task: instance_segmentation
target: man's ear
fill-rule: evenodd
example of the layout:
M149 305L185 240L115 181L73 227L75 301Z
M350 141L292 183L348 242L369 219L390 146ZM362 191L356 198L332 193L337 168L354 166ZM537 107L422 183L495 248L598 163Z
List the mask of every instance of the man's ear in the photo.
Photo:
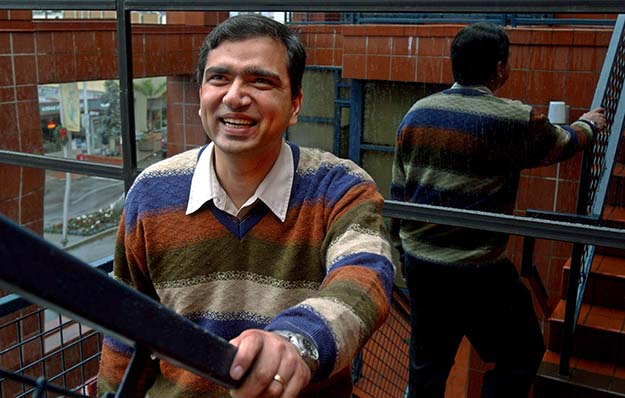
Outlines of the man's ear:
M294 125L297 123L298 119L299 112L300 112L303 100L303 90L300 90L299 94L294 98L292 100L292 105L291 116L289 121L289 125Z
M198 89L198 97L200 100L201 102L202 92L202 85L200 85ZM198 110L198 117L199 115L201 119L201 106Z
M497 64L496 69L496 73L497 79L501 82L504 78L506 65L501 61L500 60Z

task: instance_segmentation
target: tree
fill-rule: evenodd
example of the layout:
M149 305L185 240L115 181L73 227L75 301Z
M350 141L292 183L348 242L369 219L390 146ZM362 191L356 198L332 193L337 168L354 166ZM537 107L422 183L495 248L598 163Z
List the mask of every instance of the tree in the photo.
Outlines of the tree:
M163 95L166 90L166 86L167 82L165 78L160 78L156 78L134 79L133 84L134 90L141 93L149 98L159 97Z
M102 104L105 109L100 118L101 121L104 128L102 134L102 143L106 145L109 143L110 138L118 138L121 134L121 124L120 101L119 85L117 81L112 80L108 80L104 82L105 88L105 92L102 97Z

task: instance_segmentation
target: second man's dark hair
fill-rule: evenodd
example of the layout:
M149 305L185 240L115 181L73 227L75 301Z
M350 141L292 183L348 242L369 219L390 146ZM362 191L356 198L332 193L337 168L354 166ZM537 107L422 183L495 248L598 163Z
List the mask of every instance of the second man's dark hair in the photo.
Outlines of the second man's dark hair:
M503 27L490 23L476 23L462 29L455 37L452 43L450 55L454 80L462 85L471 85L486 84L495 72L498 62L507 63L509 54L509 39Z
M279 41L285 45L287 53L287 69L290 80L292 99L300 93L306 60L305 48L294 33L285 25L270 18L255 14L243 14L229 18L213 29L206 37L200 50L196 74L197 80L201 85L206 62L209 52L225 41L240 41L255 37L269 37Z

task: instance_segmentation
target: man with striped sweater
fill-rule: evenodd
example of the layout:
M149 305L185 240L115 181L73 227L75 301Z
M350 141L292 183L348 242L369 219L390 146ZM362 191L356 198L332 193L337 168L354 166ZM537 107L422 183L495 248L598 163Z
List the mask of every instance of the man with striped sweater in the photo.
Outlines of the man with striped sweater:
M226 20L208 35L199 54L198 74L201 122L212 143L163 160L145 170L136 180L128 195L118 235L114 272L115 276L207 329L231 341L238 349L229 373L235 381L246 375L240 387L230 391L161 359L152 361L143 371L139 390L132 396L167 397L296 397L351 398L351 360L388 314L394 272L390 245L381 215L383 200L370 176L353 163L319 150L301 148L282 139L287 127L296 123L302 100L301 82L305 64L304 47L286 26L259 15L240 15ZM118 340L105 339L98 382L99 393L117 390L132 350Z
M514 207L521 169L548 165L567 159L590 144L594 134L606 124L602 108L587 112L577 121L567 126L552 125L543 114L520 102L497 97L492 93L505 83L509 74L509 41L504 28L492 24L478 23L462 29L452 41L451 60L455 83L451 88L419 100L409 110L398 128L391 191L392 198L401 201L482 211L511 213ZM462 337L466 335L485 362L494 362L495 368L485 373L482 397L526 397L545 349L541 330L536 318L529 293L520 280L514 265L504 257L508 235L498 233L404 220L398 227L411 303L411 350L409 397L443 397L447 378Z

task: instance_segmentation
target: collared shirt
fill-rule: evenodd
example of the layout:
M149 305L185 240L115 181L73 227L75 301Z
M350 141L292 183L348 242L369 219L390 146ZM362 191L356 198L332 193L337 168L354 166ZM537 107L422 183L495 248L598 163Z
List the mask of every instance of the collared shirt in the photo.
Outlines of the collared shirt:
M272 168L262 181L254 194L238 209L220 184L215 171L213 159L214 149L214 143L211 142L201 154L196 167L192 180L186 214L191 214L198 210L211 199L217 208L235 217L242 218L257 200L261 201L283 222L285 221L294 175L293 155L290 146L284 141L281 150Z
M472 89L480 91L487 94L494 95L493 93L487 86L483 85L463 85L455 81L451 88L452 89Z

